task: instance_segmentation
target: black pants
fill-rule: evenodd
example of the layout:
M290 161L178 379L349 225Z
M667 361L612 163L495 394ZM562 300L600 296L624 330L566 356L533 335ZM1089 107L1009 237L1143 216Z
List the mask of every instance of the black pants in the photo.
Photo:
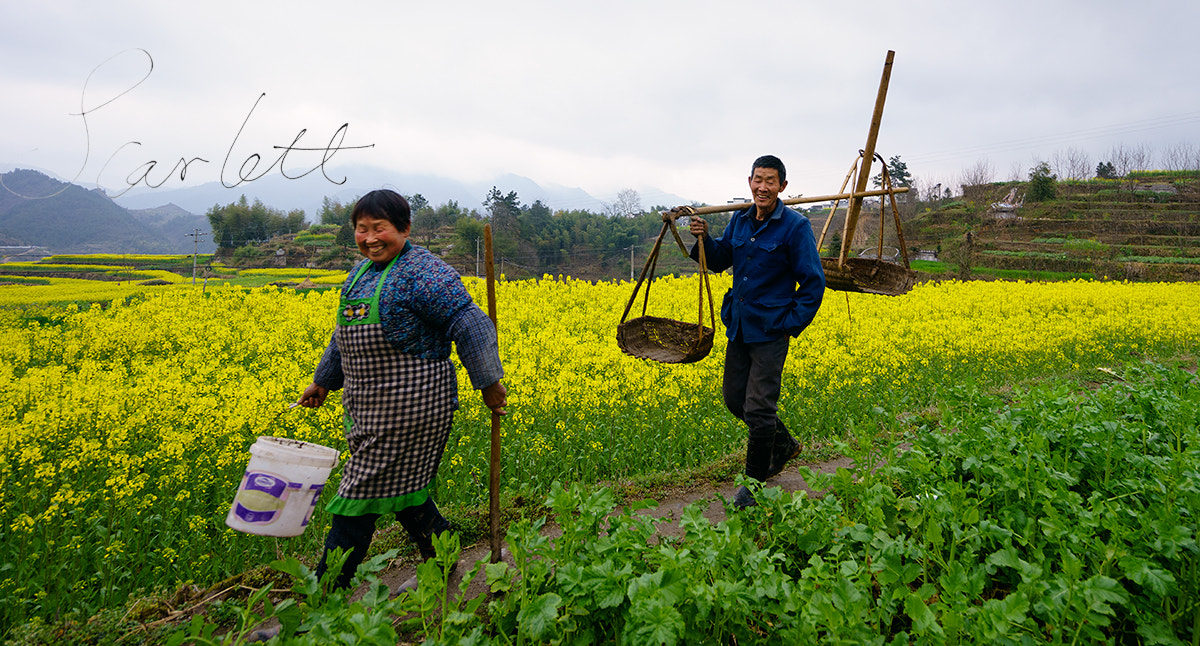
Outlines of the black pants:
M327 570L326 560L330 551L339 548L350 553L336 581L336 588L348 588L371 543L379 514L368 514L360 516L346 516L334 514L321 558L316 570L319 579ZM439 534L449 528L449 523L439 512L432 498L428 498L425 503L394 512L397 519L416 543L423 559L434 556L431 538L434 533Z
M723 395L725 404L732 414L747 425L750 438L769 442L774 436L777 428L783 428L778 416L778 401L780 397L782 374L789 347L790 337L785 336L780 339L759 343L747 343L734 339L728 342L724 368Z

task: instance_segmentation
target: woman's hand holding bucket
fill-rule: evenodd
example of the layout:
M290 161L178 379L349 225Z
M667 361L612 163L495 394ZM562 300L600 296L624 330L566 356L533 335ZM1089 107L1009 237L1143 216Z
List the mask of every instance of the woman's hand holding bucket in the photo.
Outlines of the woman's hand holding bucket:
M302 406L312 408L321 406L324 402L328 394L328 389L322 387L312 382L303 392L298 402Z

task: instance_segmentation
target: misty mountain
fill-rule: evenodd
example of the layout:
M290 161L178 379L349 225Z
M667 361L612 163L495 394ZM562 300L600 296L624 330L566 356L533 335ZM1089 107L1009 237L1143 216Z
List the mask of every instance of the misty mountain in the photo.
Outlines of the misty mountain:
M88 190L76 185L57 181L39 172L30 170L16 170L2 175L3 186L0 190L0 234L21 244L45 247L57 253L168 253L172 247L162 235L137 220L125 209L112 202L100 190Z
M210 253L215 250L206 213L215 206L219 207L238 201L243 195L280 211L304 210L308 222L316 222L325 197L347 204L375 188L390 188L407 195L419 193L434 207L454 200L461 208L482 210L482 203L493 186L505 194L514 191L525 206L539 200L553 210L585 210L602 214L606 204L581 189L554 185L544 186L519 175L507 174L488 181L470 183L447 178L412 174L399 174L372 167L352 167L329 175L343 184L334 184L318 172L299 179L289 179L277 173L229 189L218 182L174 189L138 187L112 199L101 189L86 189L34 170L18 169L0 175L0 244L44 246L55 253L193 253ZM633 187L641 194L642 206L689 204L689 200L651 188Z
M602 214L605 203L582 189L552 185L543 186L528 178L511 174L503 175L487 181L469 182L429 175L398 173L374 167L354 166L330 171L331 178L345 183L333 183L318 171L298 179L287 179L277 172L230 189L217 182L175 189L138 187L114 199L117 203L131 209L142 209L172 203L192 213L203 214L214 206L222 206L235 202L244 194L251 203L257 199L272 208L287 212L297 209L304 210L309 221L315 223L325 197L347 204L373 189L389 188L406 195L419 193L434 207L454 200L461 208L479 210L493 185L505 194L514 190L523 205L539 200L553 210L586 210ZM643 206L689 204L689 200L651 188L632 187L642 195Z
M198 246L193 244L195 230L209 231L208 217L193 214L175 205L132 211L117 204L98 189L89 190L79 186L53 179L38 171L19 169L0 175L0 240L7 244L45 247L53 253L128 253L167 254L200 252L211 253L216 247L212 241L202 236Z
M184 254L199 253L213 253L216 249L216 244L211 238L209 221L206 215L194 214L174 204L168 204L159 207L129 211L134 218L161 234L173 247L172 253Z

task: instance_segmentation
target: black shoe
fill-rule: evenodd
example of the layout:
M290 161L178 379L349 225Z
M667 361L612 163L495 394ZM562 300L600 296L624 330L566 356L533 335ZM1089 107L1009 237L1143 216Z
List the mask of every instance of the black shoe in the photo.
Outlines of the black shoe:
M265 642L279 635L281 631L279 626L269 628L259 629L252 632L247 636L247 642L252 643Z
M392 592L392 597L398 596L406 592L415 591L418 587L418 577L415 575L405 581Z
M428 498L422 505L406 508L395 515L416 545L423 561L435 557L435 552L432 541L433 536L443 534L451 529L450 522L440 514L432 498Z
M405 581L392 592L392 599L406 592L416 591L419 585L419 578L415 574ZM454 562L450 567L449 576L453 576L457 570L458 566L458 562Z
M785 439L776 437L776 444L773 448L769 468L767 472L767 477L769 478L779 474L783 471L789 461L798 456L802 448L800 443L788 434ZM783 445L778 443L783 439Z
M773 437L769 435L765 437L752 434L748 437L745 467L745 474L747 478L760 482L768 478L767 472L771 465ZM742 485L735 494L733 503L736 508L740 509L756 505L758 504L753 495L746 487Z
M417 546L422 562L436 557L436 552L431 539L435 536L440 536L445 533L450 531L451 527L448 521L439 515L433 527L427 532L416 533L410 531L410 536L414 541Z
M741 486L734 495L733 504L736 509L744 509L748 507L757 506L758 502L748 488L744 486Z

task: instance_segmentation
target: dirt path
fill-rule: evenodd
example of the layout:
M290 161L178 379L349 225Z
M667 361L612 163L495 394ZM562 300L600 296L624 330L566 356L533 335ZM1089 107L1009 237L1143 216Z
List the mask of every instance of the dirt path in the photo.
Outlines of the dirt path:
M685 508L696 502L708 503L703 516L715 523L725 519L725 511L718 495L731 500L738 486L731 482L715 486L702 487L659 499L657 508L643 510L639 512L666 521L658 524L659 532L665 535L681 535L682 531L677 522ZM450 582L450 589L457 590L463 575L470 572L479 561L487 561L491 555L489 541L485 541L464 547L457 570ZM798 471L799 462L793 461L783 472L764 483L768 487L780 487L788 492L804 490L814 494ZM389 568L379 573L379 578L394 591L403 583L415 581L415 564L407 563ZM841 467L850 468L853 464L851 459L843 457L826 462L806 465L817 472L831 474ZM467 597L472 598L487 591L481 574L468 586ZM548 522L542 533L553 537L558 531L557 525ZM507 557L507 549L502 552Z

